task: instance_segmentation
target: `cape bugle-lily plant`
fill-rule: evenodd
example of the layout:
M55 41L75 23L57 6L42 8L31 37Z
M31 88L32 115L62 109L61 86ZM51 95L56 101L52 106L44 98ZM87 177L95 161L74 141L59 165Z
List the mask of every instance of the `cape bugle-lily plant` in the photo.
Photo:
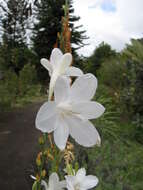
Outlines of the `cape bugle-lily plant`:
M35 123L37 128L46 136L50 137L51 149L45 150L39 154L37 160L37 164L40 169L40 177L39 174L36 178L32 176L32 178L36 180L33 186L33 190L41 190L42 187L46 190L61 190L65 188L69 190L85 190L90 189L94 187L98 184L98 179L96 176L88 175L86 177L86 172L84 168L79 169L75 170L73 165L70 162L71 156L74 160L72 149L69 149L69 135L75 140L75 142L85 147L89 147L101 144L101 140L100 136L98 132L90 120L95 119L99 117L104 113L105 109L101 104L97 102L92 100L95 94L97 87L97 80L94 75L89 73L85 74L79 69L75 67L71 66L72 58L71 53L67 53L63 54L59 48L53 49L49 62L46 58L41 59L41 63L49 72L50 77L49 94L48 101L43 104L39 110L37 114ZM65 169L62 170L67 172L63 177L66 180L59 181L58 173L52 172L49 176L47 181L45 169L41 168L44 166L43 162L46 154L51 158L52 162L57 159L55 155L51 155L55 152L54 146L58 148L62 156L64 153L65 165ZM71 81L71 76L77 77L73 83ZM51 141L51 135L53 134L54 141L55 145ZM36 185L39 184L39 187Z

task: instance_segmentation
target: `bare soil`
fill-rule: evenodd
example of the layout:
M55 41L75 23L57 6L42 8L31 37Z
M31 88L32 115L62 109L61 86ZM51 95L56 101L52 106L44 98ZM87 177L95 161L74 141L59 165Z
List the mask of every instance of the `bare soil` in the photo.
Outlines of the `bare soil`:
M37 103L37 104L27 106L27 107L20 109L16 109L8 113L0 113L0 189L3 190L31 190L32 180L29 176L34 173L34 164L36 155L38 151L38 145L37 140L40 135L40 133L35 127L35 120L36 114L38 110L41 105L41 103Z

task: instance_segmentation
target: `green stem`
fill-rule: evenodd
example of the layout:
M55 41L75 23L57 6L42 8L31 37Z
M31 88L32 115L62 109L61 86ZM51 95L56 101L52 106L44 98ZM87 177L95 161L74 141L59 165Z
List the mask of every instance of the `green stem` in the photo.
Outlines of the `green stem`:
M67 17L69 8L69 4L68 0L66 0L65 3L65 19Z

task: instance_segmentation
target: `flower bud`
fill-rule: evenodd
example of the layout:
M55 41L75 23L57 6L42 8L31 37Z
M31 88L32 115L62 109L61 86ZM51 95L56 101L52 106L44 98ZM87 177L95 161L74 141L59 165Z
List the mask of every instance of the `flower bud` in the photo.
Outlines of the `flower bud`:
M46 170L42 170L41 175L43 178L46 176Z
M38 159L37 157L36 162L37 166L40 166L41 164L41 159Z
M40 179L40 177L37 173L36 178L36 180L39 181Z
M44 138L41 136L39 139L39 144L42 145L44 144Z
M36 162L37 166L40 166L41 164L41 157L42 153L40 152L37 156Z

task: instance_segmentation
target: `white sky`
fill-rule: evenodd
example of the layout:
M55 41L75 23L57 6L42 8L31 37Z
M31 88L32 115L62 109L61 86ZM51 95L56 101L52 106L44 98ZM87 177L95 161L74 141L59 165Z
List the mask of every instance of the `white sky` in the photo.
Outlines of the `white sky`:
M103 41L110 44L112 48L117 50L118 51L122 50L125 46L126 43L129 43L131 38L139 38L143 37L143 0L73 0L74 2L75 13L73 14L81 17L80 21L76 24L78 25L82 24L84 29L87 31L87 36L91 38L86 42L90 44L91 45L83 47L80 51L79 49L79 54L83 54L85 56L89 56L98 45L100 43ZM4 0L0 0L0 2L4 2Z
M112 47L113 48L119 51L124 47L127 42L128 44L131 38L136 38L143 37L143 0L74 0L75 15L80 16L81 18L80 23L76 23L79 25L79 24L83 24L83 29L87 30L87 35L91 38L87 41L91 44L88 46L86 46L79 51L79 53L84 55L85 56L90 55L93 51L97 45L103 41L109 43Z

